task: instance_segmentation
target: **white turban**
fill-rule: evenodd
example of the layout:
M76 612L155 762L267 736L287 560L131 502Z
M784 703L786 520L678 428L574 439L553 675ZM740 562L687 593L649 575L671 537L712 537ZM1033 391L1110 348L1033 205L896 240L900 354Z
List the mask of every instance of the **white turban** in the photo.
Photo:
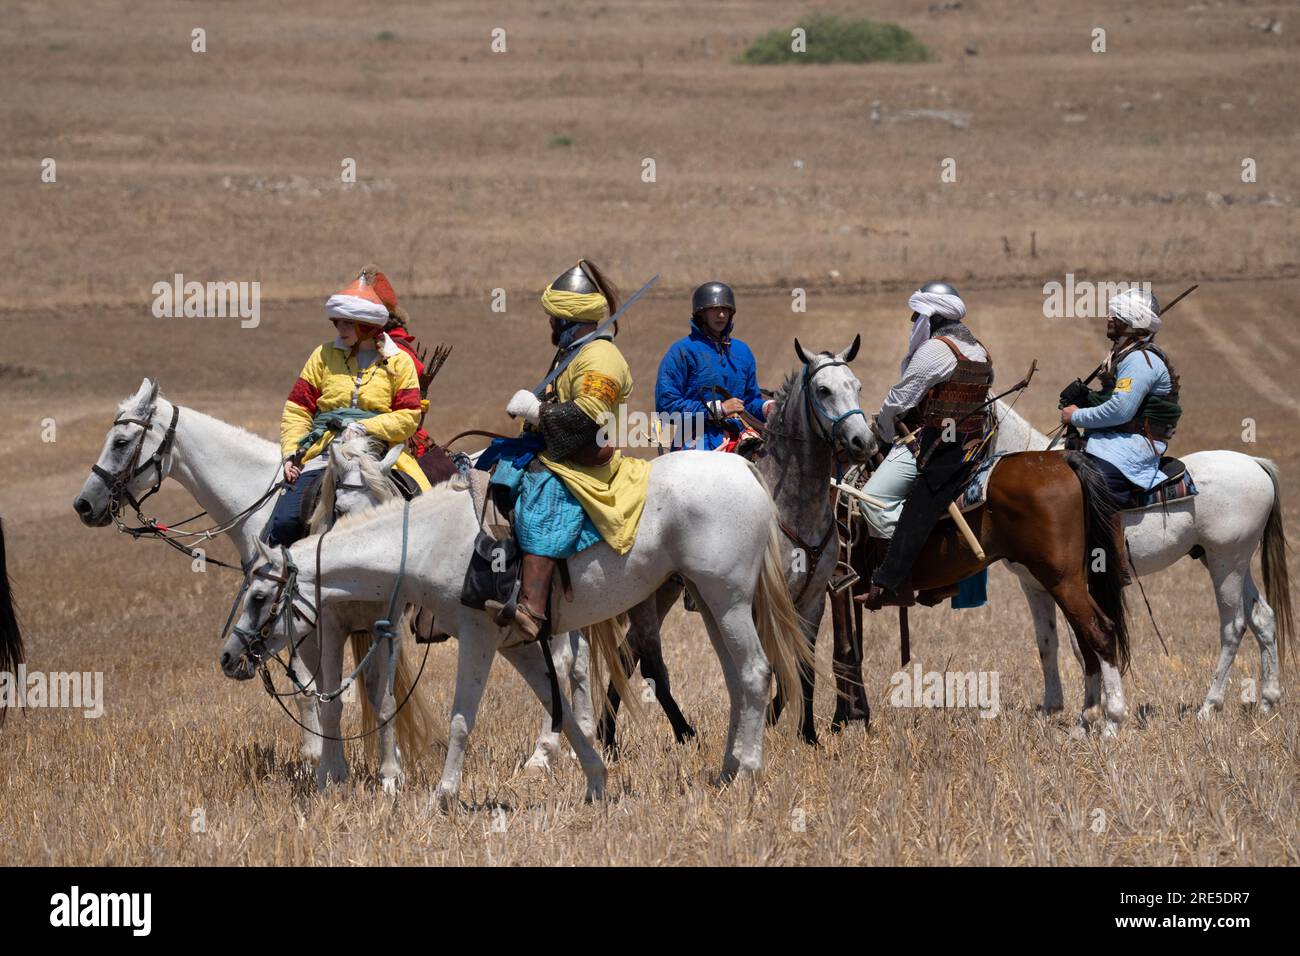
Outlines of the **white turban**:
M908 301L909 308L914 312L926 317L937 315L950 320L960 320L966 316L966 307L960 296L953 294L917 291L911 295Z
M382 327L387 323L389 316L388 308L381 303L344 291L330 296L326 303L326 316L331 319L343 319Z
M930 337L930 317L936 315L953 320L960 320L966 316L966 308L964 302L958 295L952 294L923 292L918 290L909 297L908 304L910 309L921 317L914 321L906 354L900 366L900 372L905 372L914 354Z
M1149 294L1139 288L1130 288L1111 298L1108 303L1108 311L1110 316L1124 323L1135 330L1144 331L1154 334L1161 328L1161 318L1151 309Z

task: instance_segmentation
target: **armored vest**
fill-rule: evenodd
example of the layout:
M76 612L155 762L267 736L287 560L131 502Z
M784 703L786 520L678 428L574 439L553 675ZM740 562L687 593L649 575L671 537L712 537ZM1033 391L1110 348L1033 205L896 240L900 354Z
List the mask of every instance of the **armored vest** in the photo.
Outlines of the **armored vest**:
M993 379L993 366L991 360L977 361L967 359L948 336L939 336L938 341L942 342L953 352L958 366L947 380L932 387L918 407L917 416L919 424L942 429L948 421L955 422L957 433L981 432L985 424L984 408Z

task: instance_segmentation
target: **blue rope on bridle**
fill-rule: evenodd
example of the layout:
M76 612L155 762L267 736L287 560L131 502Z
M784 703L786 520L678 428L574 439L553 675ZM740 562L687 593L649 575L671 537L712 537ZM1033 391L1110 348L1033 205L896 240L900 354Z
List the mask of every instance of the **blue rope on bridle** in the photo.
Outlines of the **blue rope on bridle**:
M867 422L867 416L860 407L855 407L838 416L831 415L817 398L811 386L817 373L827 368L835 366L847 366L848 362L838 359L832 359L814 367L805 364L802 377L802 386L805 402L805 410L808 415L810 422L815 421L824 439L828 440L832 448L837 447L839 430L845 421L852 416L859 415ZM837 478L840 467L838 458L836 462ZM831 422L828 435L825 420Z

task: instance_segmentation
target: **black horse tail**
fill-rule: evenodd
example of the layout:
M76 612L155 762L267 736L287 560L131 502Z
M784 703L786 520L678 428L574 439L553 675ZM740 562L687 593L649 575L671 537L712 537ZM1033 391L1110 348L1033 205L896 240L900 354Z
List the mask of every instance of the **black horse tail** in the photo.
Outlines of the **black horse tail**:
M1119 510L1111 496L1103 476L1096 464L1082 452L1066 452L1066 460L1079 479L1083 493L1086 547L1085 555L1089 592L1096 606L1109 621L1116 644L1116 663L1122 674L1129 667L1130 655L1127 615L1123 591L1122 564L1117 549L1114 520ZM1100 550L1102 561L1095 560Z
M16 675L18 666L25 661L23 641L14 605L6 561L3 523L0 519L0 671ZM0 724L8 714L8 708L0 706Z

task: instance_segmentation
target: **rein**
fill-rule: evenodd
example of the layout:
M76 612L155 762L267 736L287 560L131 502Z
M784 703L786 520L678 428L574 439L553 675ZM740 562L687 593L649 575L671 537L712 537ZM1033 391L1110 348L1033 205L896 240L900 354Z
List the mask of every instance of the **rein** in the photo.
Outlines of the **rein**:
M167 524L144 515L142 509L145 501L159 491L164 477L164 459L172 452L181 406L173 404L172 417L163 439L147 461L138 464L146 438L152 426L155 407L151 407L148 419L116 417L111 428L121 424L133 424L141 426L140 438L127 464L118 473L112 473L95 463L90 470L107 485L110 496L110 512L118 531L137 539L147 536L161 541L192 559L201 558L207 563L243 572L245 568L207 556L177 540L181 538L211 539L228 531L258 509L287 483L277 480L252 504L227 521L202 530L184 530L180 527L207 515L206 510L177 522ZM129 490L130 483L150 469L155 469L155 480L152 488L138 499ZM124 523L121 516L123 498L133 507L139 526L130 526Z
M377 723L374 728L360 734L338 737L321 733L303 724L285 707L282 698L303 694L315 696L322 705L334 701L348 690L367 666L381 640L387 641L389 652L388 671L386 677L387 696L393 696L397 661L396 639L398 635L393 619L396 613L406 566L409 537L410 499L403 501L402 549L399 566L385 618L377 619L371 627L375 639L352 673L332 692L312 691L311 686L316 678L304 685L292 670L298 647L306 640L307 633L296 642L292 640L291 620L295 615L308 622L315 631L319 648L321 641L321 556L325 531L317 539L314 620L298 608L298 600L306 603L298 588L298 569L287 548L282 548L285 562L285 574L275 577L264 572L259 575L278 584L266 622L255 632L234 625L231 631L244 647L246 656L257 666L265 690L297 726L323 739L346 741L361 739L377 732L393 721L412 696L427 662L429 647L425 650L424 659L412 685L390 717ZM289 648L289 661L282 661L278 653L267 654L265 643L278 619L283 621L286 644ZM268 664L274 660L289 677L296 689L283 693L275 690ZM232 618L248 585L247 576L231 610Z

